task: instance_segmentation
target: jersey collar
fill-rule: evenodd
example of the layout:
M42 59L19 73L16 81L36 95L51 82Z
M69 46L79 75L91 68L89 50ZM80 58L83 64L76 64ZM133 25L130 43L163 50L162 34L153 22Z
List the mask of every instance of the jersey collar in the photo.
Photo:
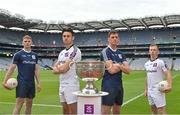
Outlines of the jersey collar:
M30 53L32 51L27 51L23 48L22 50L27 53Z
M158 59L158 57L153 60L152 61L150 57L150 60L152 62Z
M73 44L68 48L66 48L66 51L70 49L74 44Z
M116 50L112 49L110 45L107 46L114 52L118 51L117 50L116 48Z

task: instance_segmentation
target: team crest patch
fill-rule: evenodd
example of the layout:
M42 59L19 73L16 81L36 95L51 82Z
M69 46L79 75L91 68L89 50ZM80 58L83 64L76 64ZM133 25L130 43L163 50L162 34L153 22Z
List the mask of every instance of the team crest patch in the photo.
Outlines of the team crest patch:
M122 58L122 55L120 54L117 55L119 56L117 57Z
M65 57L68 57L68 53L69 52L65 53Z
M157 63L155 63L154 62L153 67L157 67Z
M32 55L32 59L36 59L35 55Z

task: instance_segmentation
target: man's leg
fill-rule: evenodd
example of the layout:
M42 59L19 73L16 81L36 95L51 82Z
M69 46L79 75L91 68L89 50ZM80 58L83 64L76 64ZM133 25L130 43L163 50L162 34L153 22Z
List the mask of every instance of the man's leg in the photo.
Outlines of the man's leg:
M159 107L157 108L158 114L162 114L165 115L166 114L166 110L164 105L163 107Z
M152 114L158 114L157 107L155 105L151 105L151 108Z
M111 110L111 106L103 105L102 106L102 113L103 115L107 115L110 114Z
M16 98L16 103L15 107L13 111L13 115L21 114L20 113L20 111L22 107L24 102L24 98L18 98L20 97Z
M75 114L76 115L77 113L77 103L71 103L73 104L68 104L68 106L70 114Z
M71 114L69 112L69 108L66 102L62 102L63 109L63 113L64 115L67 114Z
M26 98L26 103L25 110L25 114L31 114L32 105L33 101L33 99Z
M120 114L120 107L122 106L115 104L113 106L113 114Z

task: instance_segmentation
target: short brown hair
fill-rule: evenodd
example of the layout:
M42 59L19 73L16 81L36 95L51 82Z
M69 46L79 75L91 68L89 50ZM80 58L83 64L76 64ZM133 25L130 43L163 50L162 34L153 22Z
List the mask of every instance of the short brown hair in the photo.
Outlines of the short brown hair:
M27 39L31 39L32 41L32 37L28 35L25 35L23 38L23 40L27 38Z
M62 36L64 32L69 32L73 35L71 36L74 36L74 33L72 29L70 28L64 28L62 31Z
M149 44L151 45L148 47L156 46L159 50L159 46L156 44Z
M108 36L109 38L111 34L119 34L117 30L110 30L108 34Z

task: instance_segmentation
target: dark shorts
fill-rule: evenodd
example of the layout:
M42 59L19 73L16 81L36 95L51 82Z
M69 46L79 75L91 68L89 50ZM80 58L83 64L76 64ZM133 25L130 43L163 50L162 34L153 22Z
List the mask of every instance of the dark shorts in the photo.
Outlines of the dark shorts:
M122 86L121 88L104 87L103 86L102 91L108 92L110 94L106 96L103 96L102 99L102 104L104 105L113 106L114 104L121 105L123 104L123 94L124 94Z
M16 89L16 99L17 97L26 98L30 98L30 99L35 97L35 85L32 83L22 83L18 82L18 85Z

